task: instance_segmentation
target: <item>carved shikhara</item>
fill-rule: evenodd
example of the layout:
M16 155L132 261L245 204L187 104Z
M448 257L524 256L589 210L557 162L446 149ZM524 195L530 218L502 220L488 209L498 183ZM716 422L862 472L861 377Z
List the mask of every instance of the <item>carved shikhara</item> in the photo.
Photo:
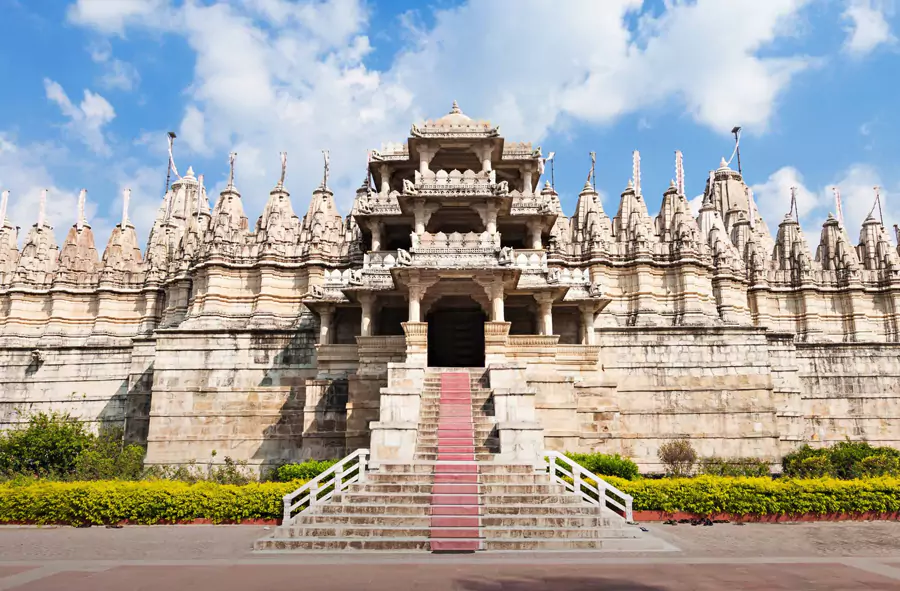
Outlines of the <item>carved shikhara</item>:
M388 384L389 365L427 359L427 316L442 298L471 297L486 314L486 362L526 364L522 387L536 390L536 410L548 448L622 452L652 470L660 441L688 435L703 455L754 455L774 459L800 442L828 442L850 437L892 446L900 442L900 252L874 214L865 219L857 242L835 217L827 218L813 253L793 213L785 217L772 237L740 175L723 164L709 175L698 217L690 211L678 156L678 180L664 194L659 213L651 217L639 183L629 183L612 218L589 181L568 218L553 187L539 182L541 149L504 141L490 123L472 121L456 107L448 116L413 127L409 141L371 152L367 177L348 216L342 217L325 182L314 191L305 216L296 216L282 174L252 229L238 189L230 183L211 207L200 179L189 169L164 196L143 254L126 211L100 256L88 221L79 215L60 246L42 214L18 248L19 230L6 216L5 197L0 229L0 421L5 428L21 423L28 411L55 409L95 422L124 424L129 438L147 444L149 462L176 463L228 456L261 465L302 458L335 456L368 443L370 424L379 418L380 388Z

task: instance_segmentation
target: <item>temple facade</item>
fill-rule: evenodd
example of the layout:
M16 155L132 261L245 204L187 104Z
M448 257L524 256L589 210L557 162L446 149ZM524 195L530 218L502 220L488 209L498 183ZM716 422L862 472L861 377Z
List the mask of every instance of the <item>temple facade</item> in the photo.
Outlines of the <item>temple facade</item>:
M689 437L701 456L754 456L776 461L802 443L827 444L847 438L900 447L900 254L876 214L867 217L855 242L839 218L829 217L813 254L792 207L772 236L740 174L724 164L710 172L698 217L688 207L680 154L658 215L651 216L641 190L639 154L616 212L607 213L589 179L570 218L551 184L542 181L545 158L532 144L507 142L492 124L467 117L455 104L448 115L412 127L408 141L374 150L348 216L340 215L325 176L303 217L295 215L282 173L254 227L249 225L239 190L231 181L211 207L200 178L189 169L165 194L143 253L126 210L100 257L83 205L60 247L41 210L19 249L18 228L7 218L4 194L0 223L0 427L15 426L36 411L59 410L95 424L122 425L129 440L147 445L147 463L219 462L226 456L262 467L310 458L340 457L358 448L371 447L373 462L411 459L419 432L419 399L426 376L444 367L471 368L491 392L494 429L488 440L498 459L527 460L545 449L621 453L648 471L660 470L656 450L667 439Z

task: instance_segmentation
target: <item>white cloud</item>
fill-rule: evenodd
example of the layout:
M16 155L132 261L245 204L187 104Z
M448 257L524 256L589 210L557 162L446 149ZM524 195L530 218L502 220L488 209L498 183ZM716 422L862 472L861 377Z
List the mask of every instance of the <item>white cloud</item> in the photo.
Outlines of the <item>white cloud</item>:
M838 215L832 187L839 187L845 226L852 241L857 241L864 220L873 210L875 194L874 187L879 185L885 226L891 232L892 225L900 222L900 207L895 202L900 188L885 188L877 170L870 165L857 163L849 167L837 176L834 183L813 189L806 187L801 173L794 167L783 167L771 175L766 182L752 186L761 213L773 235L790 207L790 187L797 187L797 198L801 224L810 247L814 251L820 239L821 227L829 213ZM879 214L876 208L874 214L877 219Z
M111 152L106 143L103 133L103 127L115 118L115 111L108 101L101 96L85 89L84 98L79 105L73 104L61 86L56 82L49 79L43 79L47 98L58 105L63 115L70 119L68 127L81 137L83 142L98 154L107 155Z
M638 29L630 24L643 4L642 0L571 0L554 4L539 0L474 1L434 13L433 25L426 29L410 25L412 18L404 18L409 42L385 71L371 70L363 61L371 50L367 10L362 0L289 1L265 0L209 5L190 1L179 4L79 0L69 13L72 21L107 34L123 35L129 27L166 31L183 36L195 53L195 70L179 132L180 147L205 156L238 151L237 177L251 216L258 212L278 174L278 151L290 153L289 177L298 210L321 176L320 149L332 150L332 183L345 207L363 173L365 150L388 140L403 140L412 121L442 115L455 98L469 115L494 119L509 139L538 141L576 119L601 124L652 105L680 104L695 121L725 133L738 122L751 132L764 130L772 119L777 99L796 75L814 62L803 55L772 57L761 53L787 34L809 0L722 0L668 1L662 14L640 16Z
M139 24L143 26L159 26L168 21L171 16L168 0L78 0L69 7L67 16L71 22L82 25L87 25L105 33L123 35L126 26L130 24Z
M11 135L0 131L0 189L10 189L8 217L13 224L20 227L19 237L20 247L32 225L37 222L39 197L43 189L48 189L46 211L48 223L53 226L58 244L64 238L69 227L75 223L77 211L78 188L60 187L47 168L48 163L62 160L68 157L64 149L52 144L39 144L19 145ZM97 203L89 193L86 208L86 215L94 230L98 250L103 251L112 226L107 219L97 214Z
M103 67L104 72L100 78L99 83L103 88L115 90L130 91L136 88L141 78L136 67L129 63L112 57L111 44L106 39L89 47L92 60Z
M842 16L844 20L848 22L846 29L847 35L844 45L844 51L856 56L862 56L871 52L880 45L895 43L896 39L891 32L887 17L887 8L882 1L875 0L848 0L848 4Z

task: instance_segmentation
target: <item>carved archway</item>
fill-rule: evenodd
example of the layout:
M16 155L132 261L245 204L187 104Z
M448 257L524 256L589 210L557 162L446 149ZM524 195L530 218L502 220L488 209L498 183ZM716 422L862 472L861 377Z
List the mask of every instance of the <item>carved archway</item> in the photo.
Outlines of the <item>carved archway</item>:
M485 348L484 325L487 319L483 306L467 295L449 295L438 298L430 307L425 316L428 327L428 365L432 367L483 367L485 360Z

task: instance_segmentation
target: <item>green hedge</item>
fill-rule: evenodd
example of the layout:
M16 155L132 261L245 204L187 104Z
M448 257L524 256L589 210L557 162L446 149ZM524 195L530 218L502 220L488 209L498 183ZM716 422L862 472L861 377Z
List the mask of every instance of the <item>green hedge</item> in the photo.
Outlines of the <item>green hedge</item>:
M613 477L604 479L633 497L633 510L647 510L673 513L678 511L703 515L726 513L737 515L787 515L879 512L884 513L900 512L900 479L888 477L859 480L813 479L728 478L709 476L700 476L692 478L641 480L630 481Z
M137 524L172 523L197 519L207 519L215 523L238 522L249 519L268 519L281 517L283 510L282 497L300 486L303 482L283 483L253 483L245 485L222 485L205 482L194 484L175 481L103 481L99 482L43 482L18 486L13 484L0 485L0 523L20 523L90 525L111 524L126 521Z
M206 518L214 523L238 522L251 519L276 519L282 515L282 497L297 488L301 483L253 483L241 486L215 484L206 482L194 484L172 481L104 481L100 482L41 482L23 485L10 484L0 485L0 523L20 523L94 525L128 522L139 524L172 523ZM607 481L634 497L634 509L668 512L683 512L705 515L724 513L739 515L786 515L878 512L885 513L900 512L900 479L887 477L862 480L817 479L811 480L772 480L768 478L729 478L701 476L686 479L630 480L606 476Z

